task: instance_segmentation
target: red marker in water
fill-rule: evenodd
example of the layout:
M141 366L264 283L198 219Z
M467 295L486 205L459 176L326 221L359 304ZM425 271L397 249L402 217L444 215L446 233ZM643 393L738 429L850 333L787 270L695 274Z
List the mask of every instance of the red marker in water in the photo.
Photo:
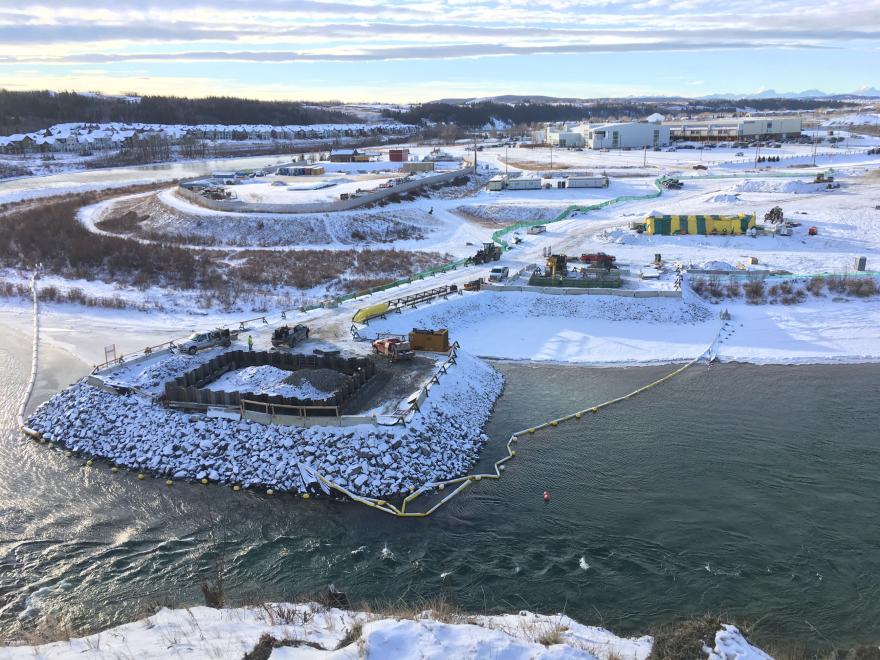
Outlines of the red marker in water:
M549 491L544 491L543 494L543 498L545 503L549 503L550 499L550 495Z

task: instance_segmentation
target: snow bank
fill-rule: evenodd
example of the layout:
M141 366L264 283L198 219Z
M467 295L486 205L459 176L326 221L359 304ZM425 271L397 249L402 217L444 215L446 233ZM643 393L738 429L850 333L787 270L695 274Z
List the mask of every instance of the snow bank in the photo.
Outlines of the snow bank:
M753 179L749 179L735 185L730 189L736 192L771 193L783 193L802 194L819 193L823 188L824 184L817 184L810 182L795 180L786 180L786 181L762 179L758 180Z
M452 623L437 622L428 611L413 619L400 619L307 604L269 603L263 606L219 610L200 606L173 610L164 608L147 618L86 637L36 646L4 647L2 657L11 659L76 660L85 657L100 660L133 657L143 660L156 660L170 657L239 660L254 648L264 633L276 640L298 640L302 643L271 649L271 660L339 659L362 658L369 660L429 660L501 658L508 660L610 660L614 658L646 660L651 651L652 637L622 638L603 628L583 625L564 615L539 615L527 611L499 616L457 616ZM708 660L770 660L770 656L748 643L736 627L726 624L716 634L714 648L704 647ZM547 635L558 636L559 643L544 646ZM360 634L348 639L360 625Z
M485 291L474 295L458 296L384 319L371 321L370 331L408 332L414 327L447 327L451 338L459 341L475 354L494 358L595 364L665 362L689 359L701 354L717 333L716 313L700 303L674 298L633 298L591 295L546 295L528 292L499 292Z
M716 194L707 196L704 200L707 203L735 203L741 201L737 194L721 193Z
M221 483L271 487L278 491L305 492L300 464L361 495L384 496L407 492L424 484L463 475L475 464L481 447L488 439L481 431L502 388L502 375L483 362L459 350L457 362L431 390L428 399L407 426L296 427L279 426L186 414L150 404L136 395L118 396L80 382L66 389L39 407L27 423L51 442L81 454L101 458L127 468L185 480L207 479Z
M715 646L711 649L707 648L703 649L708 653L708 660L773 660L770 656L748 643L737 627L727 624L723 624L722 630L717 632L715 638Z

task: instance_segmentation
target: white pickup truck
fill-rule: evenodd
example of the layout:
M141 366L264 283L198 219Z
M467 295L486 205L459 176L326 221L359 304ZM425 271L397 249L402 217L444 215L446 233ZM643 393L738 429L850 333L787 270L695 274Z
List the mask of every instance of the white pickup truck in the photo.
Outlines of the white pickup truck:
M491 270L488 278L490 282L501 282L507 279L509 274L509 268L505 266L506 267L496 267Z
M238 332L223 328L218 329L206 332L196 332L191 335L183 342L178 344L177 348L180 352L184 352L194 356L198 351L218 346L229 347L232 341L237 338Z

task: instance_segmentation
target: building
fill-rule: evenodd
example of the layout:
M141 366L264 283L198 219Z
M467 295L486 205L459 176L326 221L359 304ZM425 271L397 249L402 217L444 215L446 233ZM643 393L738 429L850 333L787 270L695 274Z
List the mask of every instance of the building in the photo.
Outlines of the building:
M565 130L561 131L550 131L547 135L547 143L562 148L581 148L585 146L585 137L583 133L572 130Z
M704 235L744 235L756 224L755 214L721 215L669 215L653 214L645 217L645 234L674 235L699 234Z
M357 160L363 156L357 149L335 149L330 152L330 162L339 163L361 162Z
M609 181L607 177L603 175L594 176L580 175L576 175L572 176L568 176L566 180L566 188L600 188L609 186Z
M505 188L512 190L533 190L542 188L542 179L537 177L519 177L515 178L508 178Z
M662 147L668 145L670 141L670 129L664 125L648 122L622 122L620 123L609 123L594 125L584 125L578 128L584 135L586 146L592 149L636 149Z
M743 118L724 118L700 120L685 120L664 122L663 126L669 129L673 140L718 142L725 141L745 141L775 139L787 139L800 137L802 129L802 120L798 117L745 117Z
M405 148L395 148L389 150L389 161L394 162L405 162L409 160L409 149Z
M504 175L495 175L488 181L487 186L487 191L500 191L504 188L508 178Z

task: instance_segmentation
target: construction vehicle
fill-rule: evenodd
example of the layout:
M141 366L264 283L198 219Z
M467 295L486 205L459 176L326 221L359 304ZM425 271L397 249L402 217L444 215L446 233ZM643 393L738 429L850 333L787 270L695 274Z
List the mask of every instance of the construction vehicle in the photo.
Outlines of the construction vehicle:
M372 342L374 353L387 357L391 362L395 362L407 359L411 359L414 355L410 342L398 336L391 336L377 339Z
M764 221L773 224L778 224L784 222L784 217L782 208L779 206L775 206L768 211L764 216Z
M409 335L409 344L413 350L417 350L433 352L448 352L450 347L447 329L432 330L428 329L420 329L414 328Z
M683 183L679 179L675 178L664 178L661 182L661 186L666 189L674 190L683 189Z
M187 340L177 346L178 351L194 355L199 351L219 346L230 347L232 340L236 339L238 335L238 331L231 331L227 328L218 328L208 332L199 333L197 332L190 335Z
M483 278L480 278L467 282L462 286L465 291L479 291L483 282Z
M810 236L814 236L818 235L818 228L814 226L811 226L808 230L808 235Z
M814 183L819 184L828 184L834 182L834 177L831 175L827 175L824 173L820 173L815 176Z
M271 339L272 346L276 348L285 347L293 348L299 343L308 339L310 330L306 325L298 324L293 327L286 325L280 326L274 330Z
M496 261L500 260L502 251L500 246L492 242L483 243L482 247L471 257L466 260L466 265L487 263L491 261Z
M596 253L587 253L581 254L580 259L581 262L591 264L591 265L604 267L607 269L614 267L614 262L616 261L616 257L612 255L609 255L603 252Z
M563 253L562 255L557 254L555 255L551 255L547 258L544 276L553 279L566 276L568 271L567 258Z

